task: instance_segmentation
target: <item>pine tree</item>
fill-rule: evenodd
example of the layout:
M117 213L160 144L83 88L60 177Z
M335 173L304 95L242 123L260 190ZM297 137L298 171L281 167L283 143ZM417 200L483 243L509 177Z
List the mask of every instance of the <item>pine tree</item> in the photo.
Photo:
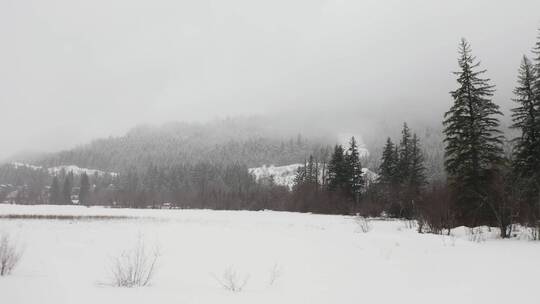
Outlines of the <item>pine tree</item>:
M424 186L427 184L425 173L424 158L421 149L419 140L416 134L414 134L408 143L410 152L409 159L409 163L407 167L407 174L400 185L399 200L400 204L400 211L399 216L407 218L413 218L417 213L417 205L421 198Z
M49 203L52 204L62 204L62 197L59 180L57 176L54 176L53 179L50 189L49 196Z
M540 105L536 97L536 93L534 88L535 82L534 67L525 55L520 67L518 79L518 85L513 92L517 97L513 100L518 103L518 107L512 109L513 128L521 129L521 136L515 139L515 158L514 162L515 168L519 171L521 176L531 177L540 171L540 158L538 152L540 141Z
M537 41L534 48L533 47L533 52L535 56L534 59L534 72L535 78L534 82L535 96L536 101L539 102L540 98L540 30L539 28L538 33Z
M390 137L388 137L385 145L383 149L381 163L379 167L379 173L378 182L386 186L389 186L395 182L397 169L398 158L396 154L395 146L392 141Z
M358 146L354 137L352 137L349 144L349 148L346 155L346 163L348 176L348 182L346 187L350 194L356 204L359 202L361 192L364 185L364 182L362 174L362 167L359 155Z
M517 185L522 192L523 198L529 205L529 221L536 222L540 216L540 34L532 53L535 53L534 63L524 56L519 70L518 85L514 91L515 97L513 100L519 105L511 111L513 111L512 117L513 121L512 127L520 130L520 136L515 139L513 168L515 177L518 177Z
M412 138L411 145L411 160L409 172L408 183L413 195L417 198L421 193L422 189L427 183L427 181L425 173L426 169L425 170L423 151L422 153L420 141L415 133Z
M537 42L533 51L536 56L535 59L535 85L534 84L535 92L535 97L536 103L537 115L540 115L540 28L538 32ZM536 188L537 192L533 193L533 197L531 201L533 208L532 208L535 213L532 217L536 222L536 226L540 234L540 171L537 170L534 184ZM535 147L537 148L535 154L538 160L540 153L540 144ZM539 135L540 133L540 118L538 118L536 128Z
M534 90L537 119L536 122L537 122L536 127L537 134L540 134L540 116L540 101L540 28L539 33L537 40L536 45L533 51L536 56L534 60ZM537 150L535 155L540 155L540 144L536 146ZM540 180L537 180L537 184L540 188Z
M328 187L327 185L329 191L343 191L348 181L347 168L344 153L343 147L340 145L336 145L330 161L328 165Z
M397 170L396 174L398 179L400 183L404 183L410 175L411 155L411 134L410 130L407 125L408 124L404 122L402 132L402 138L399 145L399 158L397 164Z
M489 211L483 202L486 197L486 177L489 169L501 162L502 156L502 137L499 128L499 120L494 116L502 114L496 104L491 101L495 86L489 85L489 79L480 78L486 70L477 70L479 64L471 54L471 49L466 40L462 39L459 49L459 72L455 72L459 86L455 91L451 92L454 102L449 111L445 113L443 122L445 139L445 168L457 199L458 217L462 220L471 220L473 225L478 220L487 220Z
M87 175L85 171L81 176L80 184L79 199L79 203L82 205L89 205L90 189L90 184L88 175Z
M310 185L314 186L318 185L318 167L316 162L314 159L313 155L310 155L306 168L306 182Z

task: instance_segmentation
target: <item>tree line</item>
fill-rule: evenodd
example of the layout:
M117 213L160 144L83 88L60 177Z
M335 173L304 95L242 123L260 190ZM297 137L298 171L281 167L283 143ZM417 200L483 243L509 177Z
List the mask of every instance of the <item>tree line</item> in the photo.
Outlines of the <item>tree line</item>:
M455 74L457 86L451 93L453 104L442 117L445 176L436 178L427 175L426 153L417 134L404 122L399 140L387 139L378 162L376 178L369 177L363 170L356 138L351 138L348 146L336 145L332 148L324 145L308 146L299 138L290 144L295 160L300 152L313 151L298 170L292 192L285 186L276 185L272 177L258 181L249 173L247 164L239 155L261 150L270 153L266 145L258 146L254 141L229 151L244 151L231 159L205 160L182 163L162 161L142 167L146 162L140 162L115 176L74 176L68 172L52 178L49 190L50 203L70 203L73 186L78 185L81 204L101 204L135 208L156 207L165 204L172 207L186 208L239 209L258 210L265 209L336 214L360 214L416 219L421 231L439 232L460 225L472 226L485 225L501 227L501 237L509 237L514 222L533 228L539 235L540 220L540 36L533 50L534 58L523 57L519 70L512 112L512 127L520 134L515 138L504 138L500 125L501 110L493 100L495 88L474 56L468 42L464 39L459 43L458 70ZM287 145L282 143L274 153L286 150ZM43 186L42 173L35 187ZM504 145L511 146L509 153L504 153Z
M531 228L536 239L540 234L540 37L533 50L533 61L524 55L520 66L512 112L512 128L517 130L519 134L516 138L506 139L500 127L501 110L492 98L496 88L483 76L486 72L472 54L470 44L463 38L459 44L458 69L455 73L458 86L451 93L453 104L443 117L444 166L447 177L428 181L426 174L425 156L418 136L412 133L405 122L398 144L388 138L383 148L377 178L372 184L366 184L358 170L359 166L354 138L346 151L340 146L336 146L329 162L316 160L311 157L299 171L293 197L306 211L315 210L324 212L357 213L414 219L418 221L420 231L441 232L460 225L472 227L481 225L498 226L502 237L510 236L513 225L517 223ZM508 154L503 151L504 144L512 147Z
M318 159L310 156L303 166L298 169L292 193L291 204L301 211L310 212L350 214L360 213L366 215L375 216L379 215L404 218L413 218L415 201L420 200L423 189L427 183L423 154L418 136L412 133L408 126L404 122L401 141L396 145L388 138L381 157L381 163L375 176L368 174L369 170L363 168L358 150L358 144L353 136L349 142L349 146L345 148L341 145L336 145L329 158Z
M412 188L403 192L399 174L392 174L396 168L400 168L399 161L394 161L397 157L405 159L404 148L397 150L389 140L383 152L379 183L385 196L391 197L392 204L407 201L409 212L399 214L406 217L413 216L425 227L437 232L460 225L472 227L482 225L496 226L500 228L501 237L510 237L513 225L517 223L531 228L534 236L538 238L540 230L540 37L533 50L534 60L524 56L521 63L513 99L515 106L512 110L512 128L518 131L518 136L508 139L504 137L500 125L501 112L499 107L492 99L496 89L490 80L484 77L486 70L481 68L479 62L472 54L470 44L464 39L460 42L458 62L459 70L455 73L458 87L450 93L454 102L450 109L444 114L443 129L445 152L444 166L448 178L425 183L423 175L419 174ZM511 147L507 153L503 149L505 145ZM407 193L411 194L417 200L412 200ZM389 213L396 216L396 212Z
M445 168L448 175L448 184L453 206L451 212L453 220L458 224L473 226L487 224L500 226L501 236L506 237L510 232L512 223L519 223L532 227L539 227L540 198L539 193L540 185L540 37L533 50L535 57L533 61L524 56L520 65L514 101L516 106L512 110L512 128L517 129L520 135L507 141L500 128L499 117L503 115L498 106L492 99L495 89L490 80L484 77L486 70L481 68L479 63L473 55L469 43L464 39L460 42L458 63L460 70L456 72L458 87L451 93L454 103L444 116ZM511 143L513 147L510 154L506 156L502 148L505 142Z

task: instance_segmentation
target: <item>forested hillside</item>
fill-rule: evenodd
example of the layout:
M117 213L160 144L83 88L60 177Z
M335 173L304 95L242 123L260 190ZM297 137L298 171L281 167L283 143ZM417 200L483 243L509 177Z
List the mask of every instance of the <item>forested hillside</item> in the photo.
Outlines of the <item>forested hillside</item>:
M115 172L124 172L129 169L146 169L149 164L164 166L201 163L206 162L221 164L242 163L249 167L255 167L265 164L284 165L303 161L308 155L314 153L329 144L333 144L333 140L325 138L309 139L298 134L287 134L273 131L272 125L267 125L267 121L259 121L252 119L225 119L204 124L196 123L170 123L160 126L140 126L132 129L126 135L96 140L88 144L64 151L43 156L30 162L47 167L63 165L76 165L80 167L92 168Z

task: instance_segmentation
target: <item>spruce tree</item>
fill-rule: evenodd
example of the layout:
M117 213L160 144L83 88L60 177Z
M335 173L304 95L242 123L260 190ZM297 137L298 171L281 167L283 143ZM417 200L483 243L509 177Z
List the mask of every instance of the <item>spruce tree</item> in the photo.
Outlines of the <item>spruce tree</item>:
M400 159L399 146L400 145L396 144L394 146L393 158L395 161L395 169L392 181L392 184L397 186L400 182L400 167L399 169Z
M473 224L478 224L478 221L486 220L490 217L488 208L484 202L487 192L487 172L502 161L502 137L499 129L499 121L496 115L502 115L498 106L490 100L494 91L494 86L489 84L489 80L481 77L485 70L478 70L479 64L471 54L471 48L466 40L462 39L459 49L459 62L460 71L454 73L457 75L458 88L450 93L455 101L449 111L445 113L443 122L445 139L445 168L448 174L449 181L456 195L457 213L458 219Z
M399 158L397 164L397 177L400 183L404 183L410 175L411 155L411 140L412 142L410 129L408 128L407 123L403 123L402 138L399 145Z
M540 216L540 34L532 53L536 54L532 63L525 55L522 61L519 71L518 80L518 84L514 91L515 97L513 100L517 103L517 107L512 110L513 128L520 129L520 135L515 140L513 166L514 172L514 176L518 177L517 184L521 190L523 198L529 205L529 221L536 222Z
M90 191L90 184L88 176L85 171L81 176L80 184L79 199L79 203L82 205L89 205Z
M424 158L420 142L416 134L414 134L411 141L411 161L409 170L408 185L416 200L421 193L422 189L427 183L425 171Z
M518 85L514 91L516 98L513 100L518 103L518 107L512 109L513 128L521 130L521 135L515 139L515 149L514 164L517 171L524 177L533 177L540 169L540 157L538 157L538 148L540 144L540 105L536 97L536 93L534 88L535 82L534 68L528 58L524 56L519 70Z
M378 182L383 185L389 186L395 181L397 168L398 158L395 152L395 146L392 141L390 137L388 137L382 153L381 163L379 167L379 173Z
M537 121L536 128L537 134L540 134L540 116L540 101L540 29L535 47L533 51L536 56L534 59L534 92L537 118L536 123ZM540 144L535 148L537 148L536 152L536 156L540 155ZM540 188L540 180L537 180L537 184L538 184Z
M398 169L399 155L397 147L389 137L387 140L383 150L381 162L379 169L379 175L376 190L377 195L382 199L382 202L385 206L386 212L392 216L399 216L399 205L397 197L399 192L398 173Z
M309 159L306 166L306 181L309 185L314 187L318 185L318 168L317 163L314 159L313 155L310 155Z
M327 179L328 187L327 185L329 191L343 191L346 184L348 180L347 169L344 153L343 147L340 145L336 145L330 161L328 165L328 181Z
M535 78L534 80L535 98L538 103L540 99L540 30L539 28L538 33L537 41L534 48L533 47L534 61L534 72Z
M349 144L349 148L347 152L345 161L346 161L347 172L349 176L348 179L348 184L346 187L349 192L355 203L359 202L361 191L364 185L364 182L362 174L362 166L360 160L357 142L354 137L352 137Z

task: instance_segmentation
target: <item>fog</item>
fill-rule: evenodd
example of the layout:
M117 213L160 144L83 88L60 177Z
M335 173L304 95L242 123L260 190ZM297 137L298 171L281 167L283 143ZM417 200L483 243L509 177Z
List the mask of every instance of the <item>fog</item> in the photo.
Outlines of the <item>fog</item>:
M540 26L540 0L507 1L479 0L472 1L288 0L259 1L249 0L150 1L132 0L35 0L1 0L0 8L0 159L23 150L48 151L66 148L100 137L121 134L138 123L162 123L168 121L199 121L237 115L267 115L281 118L280 123L292 121L305 127L311 125L338 131L361 132L362 121L417 121L438 122L451 101L448 92L455 87L456 52L459 39L464 36L471 42L473 50L497 88L495 99L505 110L509 107L521 57L532 49Z

